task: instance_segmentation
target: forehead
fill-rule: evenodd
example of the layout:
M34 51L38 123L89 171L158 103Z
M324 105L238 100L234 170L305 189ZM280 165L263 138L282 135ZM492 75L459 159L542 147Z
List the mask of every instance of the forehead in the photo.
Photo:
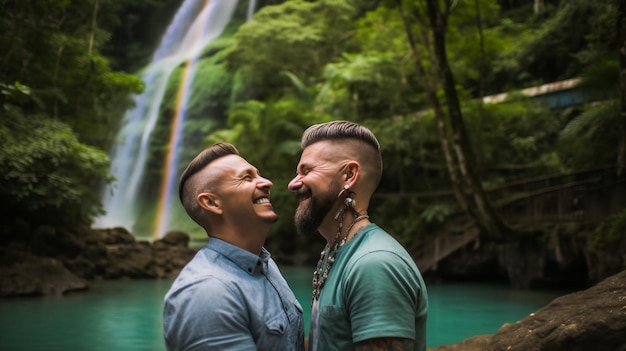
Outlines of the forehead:
M253 166L240 156L236 155L228 155L219 158L209 164L206 168L209 173L214 175L218 177L235 175L255 168Z
M340 155L341 147L330 141L322 141L315 143L308 146L304 149L301 156L299 165L315 166L316 165L326 163L337 163L340 159Z

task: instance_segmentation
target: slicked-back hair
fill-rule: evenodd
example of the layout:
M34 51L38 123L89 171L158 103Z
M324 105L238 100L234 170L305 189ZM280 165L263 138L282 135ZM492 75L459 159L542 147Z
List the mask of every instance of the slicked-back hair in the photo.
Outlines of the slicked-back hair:
M374 134L367 128L361 125L347 121L333 121L325 123L313 125L306 129L301 138L301 146L303 149L310 145L320 141L329 140L338 140L355 139L366 143L373 147L380 154L380 145Z
M179 197L182 203L183 202L184 188L187 181L194 175L204 168L210 163L221 157L229 155L239 155L239 151L232 144L221 142L214 144L208 148L205 149L196 156L188 165L181 175L179 182Z
M359 147L355 152L359 154L361 159L369 168L368 172L372 175L371 181L374 188L372 191L377 187L382 175L382 160L380 144L371 130L359 124L348 121L339 120L325 123L312 125L304 131L301 140L301 145L302 149L321 141L335 141L339 144L338 147L349 147L349 142L356 141L361 145L365 144L363 148ZM367 148L370 147L368 153Z

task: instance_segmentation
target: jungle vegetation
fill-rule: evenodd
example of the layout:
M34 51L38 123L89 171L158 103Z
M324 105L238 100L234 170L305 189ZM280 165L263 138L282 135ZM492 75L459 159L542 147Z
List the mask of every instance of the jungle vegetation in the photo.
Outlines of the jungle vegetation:
M382 144L385 172L370 215L407 245L434 233L453 213L464 212L491 237L504 237L512 232L485 196L485 189L519 179L600 167L614 167L616 173L626 174L626 5L620 0L456 0L366 0L272 1L258 1L259 9L249 22L240 16L201 58L199 72L208 72L190 100L187 138L195 140L184 153L195 156L199 146L222 140L234 143L242 154L274 182L272 202L281 219L273 228L267 243L274 252L287 252L320 244L319 239L296 236L292 222L296 202L286 187L295 170L299 154L299 135L310 124L337 119L353 120L372 128ZM132 106L132 95L145 89L137 73L146 64L166 24L181 0L0 0L0 90L0 137L0 194L3 220L0 226L0 242L15 240L42 225L57 227L89 226L102 210L96 189L110 180L108 153L124 111ZM580 77L585 91L603 97L592 103L556 109L516 93L523 88ZM454 201L425 203L411 196L388 196L452 191ZM481 97L509 91L510 99L498 104L486 104ZM153 142L156 156L165 142L165 123ZM237 13L245 13L243 2Z

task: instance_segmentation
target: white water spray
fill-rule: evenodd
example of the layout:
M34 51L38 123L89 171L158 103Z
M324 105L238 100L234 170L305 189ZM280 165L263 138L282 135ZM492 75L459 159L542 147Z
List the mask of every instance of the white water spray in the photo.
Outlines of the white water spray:
M143 72L142 79L146 85L146 90L134 99L135 107L127 111L122 121L122 126L117 136L118 143L114 147L111 153L112 164L111 171L117 181L106 189L102 199L106 214L96 220L95 227L108 227L121 226L132 231L137 215L135 209L138 202L138 191L143 180L151 137L159 118L159 112L171 74L182 63L195 59L209 43L219 36L231 19L238 0L185 0L174 17L154 54L151 62ZM249 18L254 10L255 4L253 0L249 2ZM188 99L188 95L180 98ZM167 189L169 193L175 189ZM170 211L166 207L163 211Z

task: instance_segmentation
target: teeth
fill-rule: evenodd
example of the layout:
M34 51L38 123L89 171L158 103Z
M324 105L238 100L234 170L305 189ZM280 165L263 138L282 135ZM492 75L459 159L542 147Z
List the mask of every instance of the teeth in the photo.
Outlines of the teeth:
M257 204L269 203L270 202L268 198L261 198L257 200L254 202Z

